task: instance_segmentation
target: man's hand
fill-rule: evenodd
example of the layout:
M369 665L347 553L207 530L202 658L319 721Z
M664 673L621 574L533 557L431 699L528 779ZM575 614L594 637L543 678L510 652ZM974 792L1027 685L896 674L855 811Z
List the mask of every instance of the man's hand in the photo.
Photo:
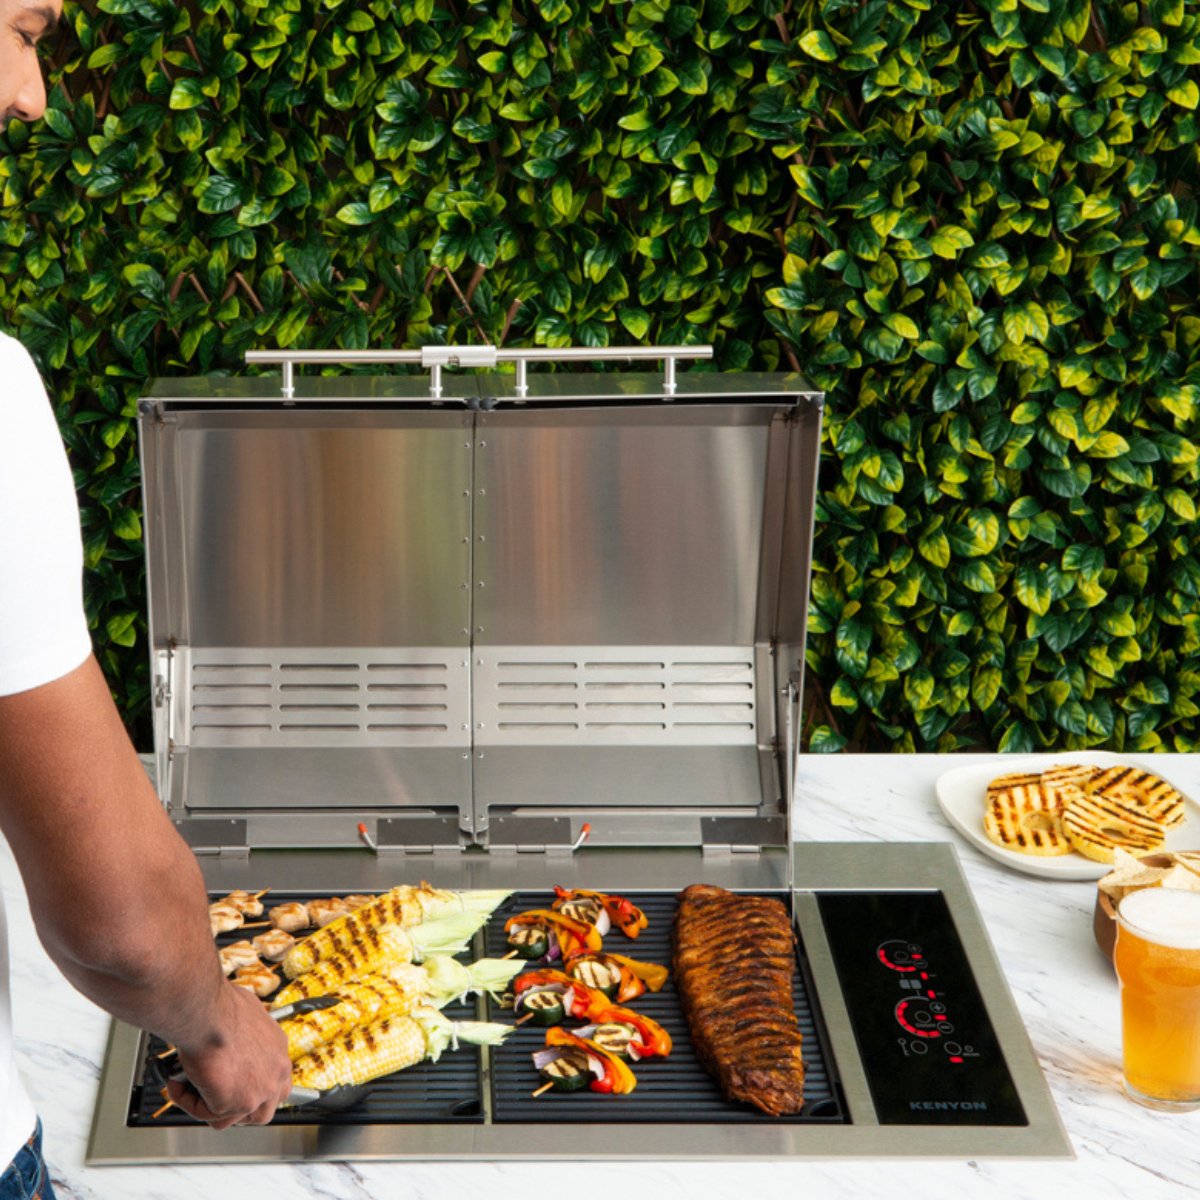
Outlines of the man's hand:
M220 1131L233 1125L265 1125L291 1090L291 1071L286 1038L278 1024L268 1016L261 1002L248 989L227 984L222 995L222 1006L227 1014L220 1028L219 1046L179 1051L179 1062L188 1080L168 1083L168 1096L178 1107Z

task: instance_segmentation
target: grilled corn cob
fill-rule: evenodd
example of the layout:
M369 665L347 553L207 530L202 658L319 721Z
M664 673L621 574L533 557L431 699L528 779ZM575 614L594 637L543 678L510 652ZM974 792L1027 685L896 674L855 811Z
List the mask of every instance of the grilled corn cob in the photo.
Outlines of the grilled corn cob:
M419 1005L441 1008L455 998L479 991L495 991L507 985L523 965L512 960L482 959L468 966L447 957L435 957L422 966L409 964L396 967L387 975L369 975L337 989L342 1001L332 1007L285 1020L280 1024L288 1038L289 1051L293 1062L358 1025L387 1016L406 1015Z
M487 913L467 912L407 929L394 925L371 926L340 953L318 964L283 988L274 999L276 1006L338 990L348 982L390 967L422 961L436 954L452 955L463 951L474 932L487 920Z
M454 915L481 912L485 919L510 893L501 891L455 892L436 889L423 881L418 887L404 886L395 888L371 903L331 922L293 947L282 961L285 974L291 980L310 970L318 963L344 953L373 931L385 926L408 928Z
M352 1030L296 1062L293 1067L292 1079L295 1086L325 1090L341 1085L352 1086L369 1082L426 1060L436 1061L444 1050L461 1042L495 1045L503 1041L513 1027L496 1023L452 1022L430 1007L417 1007L411 1015L386 1017Z

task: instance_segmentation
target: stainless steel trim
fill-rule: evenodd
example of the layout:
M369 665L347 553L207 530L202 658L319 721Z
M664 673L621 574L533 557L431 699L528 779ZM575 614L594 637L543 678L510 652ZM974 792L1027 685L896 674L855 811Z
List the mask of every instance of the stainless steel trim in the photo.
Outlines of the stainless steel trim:
M547 1138L541 1125L278 1127L214 1132L207 1128L130 1129L124 1123L142 1034L114 1023L87 1152L88 1165L239 1161L534 1160L628 1160L701 1159L956 1158L1070 1158L1074 1155L953 850L948 844L832 843L797 845L795 871L801 890L939 889L944 893L1030 1123L1023 1127L882 1126L872 1122L870 1102L849 1023L836 995L836 978L811 897L800 895L800 926L855 1123L843 1126L719 1125L655 1125L650 1138L642 1125L570 1126L570 1137ZM642 888L653 879L653 890L676 890L700 878L725 887L778 890L787 875L780 851L705 861L697 850L598 850L585 847L575 855L549 861L540 855L430 860L429 879L439 886L548 887L552 885ZM394 870L365 852L297 852L242 862L202 861L208 886L216 888L273 886L280 890L373 890L395 882Z
M419 364L430 371L429 396L432 401L440 401L443 393L442 374L444 367L493 368L500 362L516 363L518 396L527 393L527 364L533 362L662 361L664 368L663 391L669 398L677 392L676 359L710 359L714 353L711 345L650 347L644 346L596 348L576 347L503 349L492 345L458 345L454 346L427 346L414 350L261 350L245 352L246 364L281 364L281 395L287 402L295 399L294 369L298 364L352 365Z

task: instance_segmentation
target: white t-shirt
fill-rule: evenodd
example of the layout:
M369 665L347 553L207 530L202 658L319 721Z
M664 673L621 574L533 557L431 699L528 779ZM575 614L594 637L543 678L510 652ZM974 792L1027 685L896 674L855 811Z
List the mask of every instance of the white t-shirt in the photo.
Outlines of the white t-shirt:
M0 333L0 656L0 696L23 692L58 679L81 665L92 651L82 604L82 543L74 483L54 416L36 369L27 352L14 340ZM37 1115L17 1072L13 1053L9 989L7 929L0 903L0 1172L5 1168L33 1131Z

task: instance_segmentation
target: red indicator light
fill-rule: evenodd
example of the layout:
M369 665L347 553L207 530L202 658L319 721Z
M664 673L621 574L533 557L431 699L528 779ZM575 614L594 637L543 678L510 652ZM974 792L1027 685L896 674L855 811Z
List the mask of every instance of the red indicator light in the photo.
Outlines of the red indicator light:
M881 948L877 950L877 958L884 966L895 971L907 973L916 971L916 967L912 965L901 965L893 962L889 959L885 950Z
M927 990L926 994L929 998L934 999L936 998L936 993L932 990Z
M948 1061L952 1063L961 1063L965 1060L960 1056L950 1056Z
M923 980L927 980L929 977L926 972L921 972L919 977Z
M921 961L923 956L918 953L913 953L912 957L914 961Z

